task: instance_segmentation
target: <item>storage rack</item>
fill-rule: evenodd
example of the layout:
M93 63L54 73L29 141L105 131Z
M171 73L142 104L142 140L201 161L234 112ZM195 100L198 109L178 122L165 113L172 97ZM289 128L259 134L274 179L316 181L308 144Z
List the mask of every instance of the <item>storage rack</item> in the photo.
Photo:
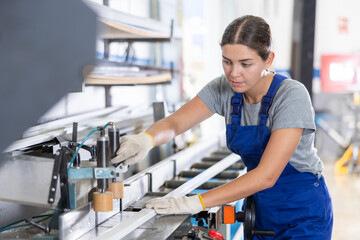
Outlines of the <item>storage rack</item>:
M132 15L113 9L107 6L86 0L85 2L98 15L99 31L98 37L104 41L104 59L108 59L109 55L109 45L113 42L128 42L130 46L134 42L169 42L173 39L181 39L181 30L174 27L173 21L167 24L153 19L145 18ZM174 71L172 65L168 69L151 66L145 66L128 64L102 61L102 64L95 66L93 70L88 73L85 78L85 85L95 85L106 86L107 94L109 94L109 87L115 85L153 84L168 83L172 80Z

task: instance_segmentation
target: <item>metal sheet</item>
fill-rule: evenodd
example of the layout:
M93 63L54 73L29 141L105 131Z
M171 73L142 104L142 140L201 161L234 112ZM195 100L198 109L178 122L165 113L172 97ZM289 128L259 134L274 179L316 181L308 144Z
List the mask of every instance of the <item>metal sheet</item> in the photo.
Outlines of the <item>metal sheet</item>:
M113 211L105 212L95 212L91 204L86 205L73 211L70 211L60 215L59 220L59 235L60 239L67 240L71 240L76 239L89 232L89 229L94 229L96 225L100 224L116 214L118 214L120 205L118 200L113 200L113 204L114 208ZM121 215L121 219L125 219L129 217L133 213L125 213Z
M67 93L81 91L83 79L84 66L95 64L96 36L97 21L95 13L81 1L63 0L64 1L50 0L27 1L11 0L2 0L0 4L0 30L1 34L0 43L0 70L1 74L0 103L1 116L0 121L1 130L0 143L0 153L15 140L21 139L23 132L32 125L48 110L53 106Z
M179 226L182 223L188 218L188 215L179 215L161 216L157 215L144 223L133 231L125 236L123 239L130 240L146 239L147 240L156 240L165 239L173 233ZM110 224L116 223L112 221L108 226L112 226ZM88 239L94 239L93 237ZM101 237L103 239L107 239L102 237ZM80 239L83 240L83 238Z
M53 208L56 206L48 203L48 198L54 162L55 159L36 156L22 155L12 157L10 156L5 156L1 162L0 160L0 183L0 200L27 205L49 208ZM77 181L72 181L74 184L76 198L75 201L76 206L82 206L88 203L88 196L89 190L96 186L96 179L82 179ZM56 197L54 203L57 203L60 197L60 188L58 182L56 193Z
M47 203L49 191L48 191L50 184L54 161L53 159L29 156L23 155L15 157L9 157L0 162L0 199L6 201L14 202L29 205L44 207L53 207ZM59 200L59 184L57 187L56 202Z

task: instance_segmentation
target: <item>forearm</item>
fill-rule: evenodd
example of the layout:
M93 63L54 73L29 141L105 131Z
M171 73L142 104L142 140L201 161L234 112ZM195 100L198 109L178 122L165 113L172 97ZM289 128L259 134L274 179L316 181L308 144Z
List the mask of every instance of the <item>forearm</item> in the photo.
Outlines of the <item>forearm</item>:
M267 181L265 177L261 177L261 174L259 174L259 169L255 169L249 172L238 178L226 184L208 191L202 194L201 194L203 198L206 208L218 206L238 200L244 198L264 189L271 187Z
M201 122L213 115L213 114L202 101L200 98L196 97L190 101L183 106L173 114L155 123L148 129L145 131L152 135L155 141L155 145L158 146L165 143L169 141L176 136L190 129Z
M148 133L154 138L155 144L157 146L161 145L169 141L173 138L178 134L177 131L175 124L171 121L171 116L170 119L168 118L163 119L157 122L148 128L146 131Z
M303 129L292 128L290 129L283 129L275 130L272 134L265 150L259 164L256 168L240 177L222 186L201 194L203 198L205 206L210 207L217 206L235 201L251 195L255 193L271 187L275 184L295 150L299 142L302 135Z

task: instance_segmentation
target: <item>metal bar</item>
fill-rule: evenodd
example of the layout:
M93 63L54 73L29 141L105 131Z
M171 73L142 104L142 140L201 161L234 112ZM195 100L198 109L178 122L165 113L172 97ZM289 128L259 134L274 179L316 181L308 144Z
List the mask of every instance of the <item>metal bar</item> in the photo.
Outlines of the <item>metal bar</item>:
M210 155L212 156L216 156L214 157L219 156L225 157L231 154L232 153L229 149L225 148L221 148L223 149L220 149L215 152Z
M203 183L209 180L222 171L226 169L233 164L240 160L240 156L235 154L232 154L222 160L195 177L190 180L176 189L167 194L165 197L179 197L183 196L192 191L198 187Z
M217 162L221 160L227 156L229 155L229 154L225 156L225 155L216 156L206 157L202 159L202 161L209 162Z
M211 189L222 185L227 183L227 181L207 181L200 185L197 189ZM166 189L167 188L174 189L179 187L183 184L187 182L189 180L169 180L171 181L166 181L164 185Z
M219 179L233 179L238 177L239 176L239 172L235 171L224 171L214 176L214 178ZM182 171L179 175L180 177L189 178L193 178L203 172L199 170L191 170L189 171Z
M215 165L215 162L202 162L198 163L194 163L192 166L192 168L201 169L206 169ZM245 167L243 163L234 163L234 164L230 166L229 165L227 169L234 170L241 170L245 168Z

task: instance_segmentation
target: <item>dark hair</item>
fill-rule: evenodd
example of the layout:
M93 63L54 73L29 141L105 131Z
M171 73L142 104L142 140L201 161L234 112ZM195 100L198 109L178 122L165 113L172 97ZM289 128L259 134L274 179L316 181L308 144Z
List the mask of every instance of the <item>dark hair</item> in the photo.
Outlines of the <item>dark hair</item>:
M222 47L227 44L241 44L246 46L256 51L261 58L265 61L268 57L270 52L271 44L271 32L270 27L264 19L262 18L250 15L245 15L234 20L228 25L224 32L220 45Z

